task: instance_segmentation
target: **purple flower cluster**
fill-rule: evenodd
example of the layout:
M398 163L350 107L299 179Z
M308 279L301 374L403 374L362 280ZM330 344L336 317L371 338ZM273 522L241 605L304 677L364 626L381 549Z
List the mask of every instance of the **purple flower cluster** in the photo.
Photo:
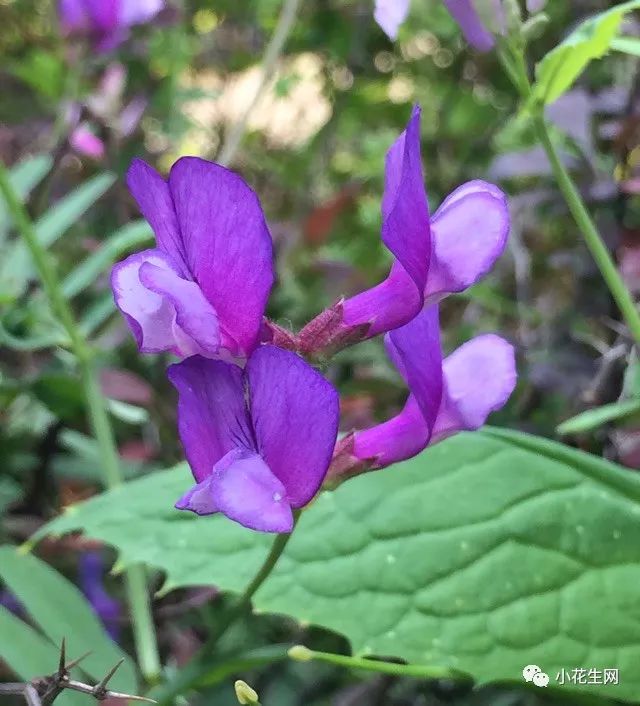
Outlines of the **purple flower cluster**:
M468 42L479 51L486 52L493 48L495 42L494 33L503 31L505 23L504 10L502 6L503 0L443 0L445 6L449 13L459 26ZM391 39L396 39L400 25L405 21L409 12L410 0L376 0L374 14L375 20Z
M378 285L327 309L295 335L264 319L264 309L274 280L271 237L257 196L240 177L218 165L195 158L182 158L174 165L166 181L139 159L129 168L128 185L156 235L157 248L134 254L113 268L112 283L115 299L142 352L170 351L184 360L169 367L169 378L178 391L178 430L196 483L175 506L202 515L220 512L249 528L269 532L288 532L293 526L293 511L308 504L325 481L332 486L354 475L412 457L431 444L461 430L478 429L490 413L502 407L514 389L516 377L513 347L496 335L479 336L442 359L437 303L450 293L463 291L487 273L504 249L510 225L505 196L495 185L471 180L454 191L430 217L420 156L420 110L416 107L404 131L388 151L382 207L382 241L395 257L388 277ZM307 361L383 333L388 354L409 388L408 400L399 415L373 428L349 433L336 444L339 419L338 392Z

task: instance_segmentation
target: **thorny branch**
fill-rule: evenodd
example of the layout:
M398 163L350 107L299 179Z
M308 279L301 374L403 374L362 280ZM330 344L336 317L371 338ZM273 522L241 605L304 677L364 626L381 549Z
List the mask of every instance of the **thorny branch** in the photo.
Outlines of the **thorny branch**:
M61 644L58 668L53 674L41 677L37 677L27 682L0 684L0 695L22 695L28 706L50 706L65 689L69 689L81 692L94 697L98 702L107 699L123 699L151 703L157 703L152 699L108 690L107 685L125 659L120 660L98 683L93 686L70 678L70 670L76 666L91 653L87 653L71 661L66 663L66 648L64 637Z

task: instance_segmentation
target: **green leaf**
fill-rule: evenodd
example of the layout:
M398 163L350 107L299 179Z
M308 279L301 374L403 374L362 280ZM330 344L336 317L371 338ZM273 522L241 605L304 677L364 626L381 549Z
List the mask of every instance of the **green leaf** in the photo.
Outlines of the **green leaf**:
M413 663L453 668L471 674L478 682L522 680L522 667L535 662L553 678L563 667L620 668L620 685L564 686L622 699L635 699L640 691L640 610L636 594L640 579L640 477L606 461L548 440L503 430L490 429L472 434L459 434L405 463L351 480L333 493L324 493L303 513L300 525L275 571L254 597L256 610L287 614L347 635L356 654L398 655ZM121 563L143 562L166 572L166 588L213 584L227 591L242 591L266 556L272 537L244 529L221 516L199 517L173 509L174 502L193 482L186 465L147 476L75 507L40 531L39 536L80 530L119 549Z
M119 229L108 237L104 245L82 263L71 273L67 276L62 285L64 295L70 298L77 295L91 285L102 272L108 268L125 253L136 247L141 245L153 238L153 233L149 225L144 221L138 221L129 224Z
M628 417L632 415L640 412L640 399L636 399L617 402L601 406L594 409L588 410L569 419L564 422L557 427L557 433L563 435L581 433L597 429L607 423Z
M536 82L534 88L534 97L545 104L554 102L572 86L574 82L591 61L602 57L608 52L617 36L620 25L625 14L640 7L640 0L631 0L592 17L581 24L562 42L545 56L536 67Z
M0 476L0 516L5 511L7 507L22 497L23 493L21 485L8 476Z
M41 676L51 674L57 669L59 657L59 648L50 643L33 629L0 605L0 657L19 678L26 681ZM64 706L87 706L86 697L76 692L66 691L57 698L55 703ZM77 677L77 670L72 674Z
M110 173L102 173L86 181L48 210L36 223L36 233L41 244L46 247L50 247L108 190L115 180L115 175ZM24 292L27 282L35 275L29 254L23 243L18 239L9 250L0 266L0 280L3 289L15 298Z
M78 655L91 650L91 654L82 664L83 670L97 680L103 677L122 657L125 661L114 677L112 689L135 694L136 686L135 668L131 660L107 635L93 610L79 590L69 581L35 556L19 553L13 546L0 547L0 577L21 602L30 616L52 642L58 646L65 637L69 654Z
M622 36L618 36L613 39L610 44L610 48L619 52L628 54L636 57L640 57L640 39L634 37Z

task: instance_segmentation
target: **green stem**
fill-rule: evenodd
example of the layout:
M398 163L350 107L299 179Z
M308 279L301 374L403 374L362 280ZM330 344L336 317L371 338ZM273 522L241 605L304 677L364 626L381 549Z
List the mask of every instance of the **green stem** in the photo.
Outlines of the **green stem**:
M277 535L264 562L239 599L225 615L215 634L211 636L191 662L179 672L175 679L153 691L150 696L159 702L159 706L164 706L170 703L178 696L184 693L196 684L210 669L209 661L219 640L226 632L246 611L249 606L254 595L271 573L285 549L295 529L301 511L295 511L294 516L294 527L290 533Z
M534 101L524 58L522 52L504 49L499 55L506 72L524 100L532 109L534 125L539 140L549 159L553 173L569 209L599 269L601 274L615 301L636 343L640 345L640 314L631 293L625 284L576 186L561 160L554 143L544 116L544 106Z
M106 487L113 488L123 483L117 450L111 424L108 417L103 396L100 390L91 347L81 332L68 302L64 295L49 254L40 242L32 222L11 184L6 168L0 162L0 191L15 224L30 253L39 275L46 295L53 311L65 329L78 364L89 417L103 463ZM126 580L139 664L143 676L150 681L157 679L161 670L145 575L144 566L135 566L127 569Z
M464 674L455 670L445 667L421 665L401 664L357 657L352 657L323 652L313 651L303 646L299 645L289 649L289 656L297 661L308 661L317 660L343 667L375 672L400 677L409 677L429 679L453 679L468 678Z

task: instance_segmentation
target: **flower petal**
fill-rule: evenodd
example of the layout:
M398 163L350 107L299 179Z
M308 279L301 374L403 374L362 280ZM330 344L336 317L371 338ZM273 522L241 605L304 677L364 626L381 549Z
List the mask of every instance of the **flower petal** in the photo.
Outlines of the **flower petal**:
M405 20L409 12L410 0L376 0L374 14L374 19L391 40L396 40L399 27Z
M140 266L139 279L147 289L164 297L171 303L176 312L175 321L177 326L174 330L175 347L181 355L204 354L216 354L220 348L220 335L218 318L214 309L206 299L196 283L182 278L172 269L160 266L147 261Z
M239 449L233 449L216 466L211 476L188 491L176 504L176 508L190 510L200 515L205 515L219 512L248 528L265 532L290 532L293 527L293 516L291 508L287 501L285 488L273 474L259 455Z
M495 185L481 181L473 181L462 185L445 200L432 219L431 226L434 249L425 292L425 299L435 301L449 293L462 291L476 282L487 273L504 251L510 227L509 211L505 194Z
M445 359L443 367L445 381L442 405L437 418L434 431L434 439L440 440L460 430L475 430L482 426L490 413L499 409L505 404L513 391L517 380L514 347L499 336L488 334L477 337L466 343Z
M405 130L386 154L385 190L382 205L382 240L397 259L392 268L388 278L383 283L344 302L344 322L348 327L373 322L368 332L370 337L401 326L415 316L421 310L431 255L431 241L428 206L421 163L420 148L420 108L416 106Z
M120 0L120 22L125 25L133 25L147 22L152 19L163 9L165 4L164 0Z
M214 465L231 450L241 447L255 451L244 396L244 389L241 369L232 364L193 356L177 364L171 365L168 370L168 377L178 392L178 427L185 454L196 480L200 483L213 473Z
M356 432L354 436L354 455L360 460L375 459L374 468L382 468L413 457L426 448L429 443L431 435L431 430L420 409L414 396L410 395L403 409L399 414L387 421L368 429Z
M256 344L267 299L273 282L272 241L257 196L239 176L216 164L192 157L185 157L175 162L169 177L169 184L188 268L205 295L218 314L223 335L231 339L225 343L234 353L249 353ZM233 341L239 350L233 350Z
M408 384L410 392L414 396L429 429L433 428L442 397L442 353L440 341L439 319L437 304L426 308L408 324L389 333L386 338L387 349L392 360Z
M283 483L292 507L298 508L310 501L320 487L329 465L337 436L339 412L338 394L331 384L297 355L266 344L255 351L247 364L251 412L258 449L274 475Z
M168 184L154 169L141 159L134 159L127 173L127 184L139 207L144 217L150 224L155 234L158 248L169 255L178 266L178 271L183 275L189 275L177 220Z
M112 271L111 280L115 303L123 314L142 352L158 352L172 349L175 344L174 327L176 311L166 298L147 289L140 281L139 272L142 265L147 262L163 267L172 267L165 254L158 250L147 250L130 256L123 261L115 265Z
M478 50L484 52L488 51L494 46L495 42L493 35L488 31L474 7L473 0L443 0L450 14L460 27L467 41Z

